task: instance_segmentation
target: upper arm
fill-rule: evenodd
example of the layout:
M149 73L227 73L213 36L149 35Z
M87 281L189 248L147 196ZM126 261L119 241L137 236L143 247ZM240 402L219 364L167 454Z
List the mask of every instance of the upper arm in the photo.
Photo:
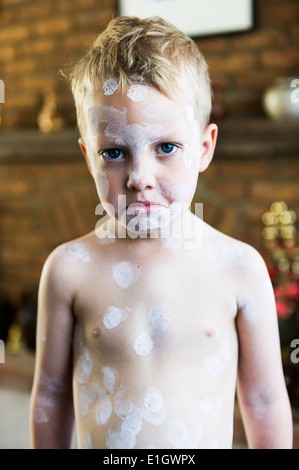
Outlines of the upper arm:
M72 310L72 289L69 271L62 257L55 257L52 252L44 265L40 281L38 300L38 306L36 359L35 378L36 385L43 384L43 381L54 384L56 383L61 390L69 387L71 378L72 346L72 337L74 320Z
M271 403L285 396L286 390L281 360L281 356L278 325L274 293L266 265L260 254L254 248L247 246L247 254L241 278L241 282L237 299L238 309L236 323L239 341L238 388L238 395L243 404L252 407L257 406L261 403Z

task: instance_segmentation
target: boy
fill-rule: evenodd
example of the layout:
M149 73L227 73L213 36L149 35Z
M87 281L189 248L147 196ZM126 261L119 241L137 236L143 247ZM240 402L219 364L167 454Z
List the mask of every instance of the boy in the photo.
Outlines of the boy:
M198 174L207 168L213 156L217 135L217 126L208 122L211 109L210 83L205 60L192 40L162 19L120 17L113 20L84 57L73 68L71 79L81 136L79 143L95 182L102 206L107 213L95 231L58 247L47 259L42 274L39 293L36 366L31 405L32 441L35 448L69 448L75 415L79 447L104 449L163 448L232 448L233 416L236 381L239 401L250 448L290 448L292 444L291 412L282 371L274 296L265 264L255 249L210 227L188 210L195 191Z

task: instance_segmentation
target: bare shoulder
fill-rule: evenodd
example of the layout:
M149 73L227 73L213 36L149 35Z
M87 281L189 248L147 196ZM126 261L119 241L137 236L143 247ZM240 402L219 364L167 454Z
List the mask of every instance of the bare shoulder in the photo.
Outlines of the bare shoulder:
M206 224L205 225L205 238L207 241L207 249L209 253L212 253L216 263L219 264L225 268L236 271L244 276L254 276L259 273L267 276L268 271L264 259L257 249L247 243L234 238L221 232Z
M47 283L48 287L52 289L60 289L70 293L80 282L80 280L88 265L91 262L94 255L94 246L96 242L96 237L94 232L90 232L90 233L64 243L56 247L49 255L46 260L44 265L41 279L41 283Z

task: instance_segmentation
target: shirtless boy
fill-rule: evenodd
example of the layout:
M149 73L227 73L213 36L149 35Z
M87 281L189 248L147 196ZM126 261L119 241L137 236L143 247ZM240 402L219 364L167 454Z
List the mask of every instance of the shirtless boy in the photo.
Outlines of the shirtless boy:
M69 448L75 421L79 448L116 449L232 448L234 399L236 389L250 448L292 448L292 426L291 413L282 370L274 295L265 264L254 248L219 232L188 210L196 188L198 174L206 170L213 156L217 135L217 126L209 123L211 104L210 83L206 63L194 42L165 21L158 18L145 19L120 17L113 20L74 69L71 78L81 136L79 143L96 186L105 215L95 231L59 246L51 253L44 266L39 293L36 366L31 405L32 441L34 448Z

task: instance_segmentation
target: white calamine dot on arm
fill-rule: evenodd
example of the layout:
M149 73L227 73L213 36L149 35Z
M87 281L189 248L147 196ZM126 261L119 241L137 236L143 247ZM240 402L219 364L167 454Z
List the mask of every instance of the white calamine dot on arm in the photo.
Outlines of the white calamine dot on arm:
M47 423L48 421L48 416L44 409L43 408L35 407L34 410L33 414L33 418L34 422L38 424Z
M127 93L128 98L134 102L138 102L144 99L146 96L148 92L148 87L144 85L140 84L135 84L131 85Z
M137 282L139 278L140 274L140 268L137 266L127 261L123 261L114 265L112 268L112 274L113 278L119 287L123 289L127 289L131 285Z
M113 94L118 88L118 81L114 78L109 78L104 82L102 86L104 93L104 95L113 95Z
M40 375L39 382L39 384L45 386L46 391L50 392L51 393L60 393L65 391L65 385L63 384L59 381L51 378L46 374L42 371Z

